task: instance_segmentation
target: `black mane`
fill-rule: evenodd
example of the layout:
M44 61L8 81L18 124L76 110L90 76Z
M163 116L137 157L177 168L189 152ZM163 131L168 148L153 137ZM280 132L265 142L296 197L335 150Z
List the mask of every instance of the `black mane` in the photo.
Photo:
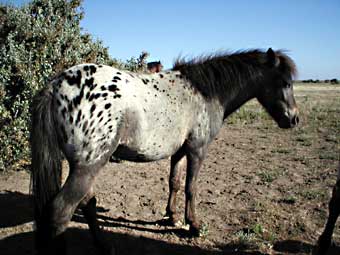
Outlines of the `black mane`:
M207 99L217 98L223 103L231 92L247 84L260 82L262 81L266 70L269 70L268 60L266 52L255 48L254 50L240 51L232 53L222 53L196 58L189 61L182 59L177 60L172 70L178 70L191 82L192 86L200 92ZM296 68L294 62L282 51L275 51L275 54L279 63L280 70L291 77L296 75Z

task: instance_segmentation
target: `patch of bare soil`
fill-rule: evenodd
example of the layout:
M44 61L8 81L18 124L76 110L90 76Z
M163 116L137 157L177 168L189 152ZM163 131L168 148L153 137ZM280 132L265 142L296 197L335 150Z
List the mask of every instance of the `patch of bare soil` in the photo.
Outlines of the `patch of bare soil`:
M334 127L323 126L319 114L314 118L309 110L316 105L312 104L302 115L302 125L294 130L281 130L270 120L265 119L245 125L240 123L225 125L211 146L199 176L198 193L196 210L205 230L201 238L189 238L183 228L165 226L161 224L167 202L168 190L169 160L164 160L159 162L138 164L127 162L116 164L110 163L103 169L96 182L99 219L107 240L116 246L117 254L209 254L249 254L309 254L322 230L327 216L327 206L330 196L331 189L336 179L336 166L339 159L338 155L339 143ZM12 172L0 175L0 253L4 255L25 254L34 254L33 220L29 189L29 174L25 172ZM78 212L67 231L69 254L96 254L88 228L82 215ZM184 212L184 179L178 199L179 211ZM338 224L334 234L335 243L340 243L340 230ZM340 254L340 249L335 246L329 254ZM304 95L297 101L304 102Z

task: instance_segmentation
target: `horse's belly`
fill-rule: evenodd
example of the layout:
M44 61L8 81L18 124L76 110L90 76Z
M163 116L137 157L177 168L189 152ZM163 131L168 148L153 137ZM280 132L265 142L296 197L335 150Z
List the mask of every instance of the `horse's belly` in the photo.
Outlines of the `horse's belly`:
M142 149L138 149L124 145L119 145L113 155L121 159L130 161L139 162L146 162L155 161L166 158L172 155L176 152L178 148L175 147L171 149L152 148Z
M154 135L143 137L130 137L127 140L121 141L114 154L118 158L131 161L141 162L145 162L154 161L166 158L172 155L183 145L184 139L180 139L178 135L174 135L171 137L156 135Z
M165 114L166 110L164 106L161 105L155 109L147 109L146 111L142 111L136 107L132 107L127 111L125 112L124 119L126 123L121 134L118 147L115 152L114 155L122 159L127 160L141 162L155 161L166 158L174 154L182 145L187 137L188 131L188 118L182 116L171 115L169 112Z

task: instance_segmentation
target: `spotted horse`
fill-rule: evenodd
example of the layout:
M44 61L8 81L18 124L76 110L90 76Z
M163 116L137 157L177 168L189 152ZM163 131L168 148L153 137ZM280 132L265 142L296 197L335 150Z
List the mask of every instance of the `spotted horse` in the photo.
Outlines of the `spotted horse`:
M274 51L270 48L266 51L257 49L230 53L219 53L186 61L179 59L171 70L152 74L135 73L121 70L106 65L83 64L72 67L56 77L34 97L32 108L32 126L30 139L32 151L32 164L31 179L35 206L36 242L38 254L49 254L53 251L59 254L65 251L63 236L69 222L77 207L81 207L88 224L96 245L106 254L110 254L110 248L104 242L96 220L96 200L92 188L96 178L112 154L121 159L138 162L157 161L171 156L169 188L170 192L166 213L171 224L175 224L180 218L176 210L176 194L179 190L181 173L179 164L185 157L187 161L185 187L185 221L190 227L188 233L194 236L200 235L201 225L196 215L195 206L198 174L207 153L208 146L217 134L227 117L250 99L256 98L273 118L281 128L292 128L299 123L298 112L293 93L292 79L296 72L296 68L291 58L281 51ZM61 163L62 153L67 160L70 168L66 183L61 188Z

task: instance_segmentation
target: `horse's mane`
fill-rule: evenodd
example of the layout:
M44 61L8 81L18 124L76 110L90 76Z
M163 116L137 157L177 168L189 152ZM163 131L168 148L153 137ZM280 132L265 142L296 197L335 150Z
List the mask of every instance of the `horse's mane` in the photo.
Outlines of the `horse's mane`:
M232 91L241 86L245 86L248 82L259 82L263 79L264 71L269 69L267 53L258 49L253 50L239 51L231 53L226 52L203 56L192 59L188 61L182 58L177 60L174 65L173 70L178 70L190 81L193 87L199 91L206 99L217 98L222 102ZM296 75L296 68L293 60L289 57L281 50L275 52L278 63L279 70L292 77Z

